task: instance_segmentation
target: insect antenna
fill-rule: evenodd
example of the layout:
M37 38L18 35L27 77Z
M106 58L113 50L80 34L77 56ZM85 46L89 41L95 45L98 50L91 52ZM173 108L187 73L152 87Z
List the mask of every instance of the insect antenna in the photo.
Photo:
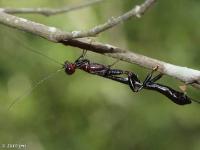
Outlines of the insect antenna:
M63 65L63 63L61 63L54 59L36 50L30 47L24 43L19 43L23 45L23 47L31 51L32 52L33 52L46 58L51 61L60 65Z
M12 101L8 108L9 111L17 102L18 102L27 96L34 90L44 82L49 79L53 77L58 73L61 71L63 71L65 69L63 63L61 63L58 61L38 51L33 48L32 48L27 44L19 40L19 39L23 39L21 38L13 36L15 35L10 35L10 33L6 31L4 32L7 32L7 36L9 33L9 37L16 41L21 45L22 45L23 48L24 46L24 50L26 50L30 52L32 52L39 55L44 57L53 62L62 66L63 67L59 69L52 73L50 73L50 74L39 81L35 83L33 87L28 89L21 95L13 100Z
M10 37L16 41L25 48L25 50L29 51L44 57L53 62L60 65L62 65L64 64L60 62L42 53L32 48L25 43L19 40L20 39L22 38L16 37L14 36L9 34L9 33L8 31L9 37ZM7 32L6 30L5 32Z
M64 68L60 68L62 69L59 69L45 77L39 81L37 82L36 83L32 88L27 89L24 93L24 94L21 95L12 101L8 108L8 110L12 110L10 109L18 102L27 96L35 89L45 81L53 77L58 73L64 70Z

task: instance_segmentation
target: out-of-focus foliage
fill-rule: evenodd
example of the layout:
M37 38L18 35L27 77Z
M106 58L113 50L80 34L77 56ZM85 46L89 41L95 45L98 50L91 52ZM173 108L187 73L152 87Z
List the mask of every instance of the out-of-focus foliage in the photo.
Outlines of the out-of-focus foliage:
M36 82L61 67L45 58L29 51L23 47L23 43L62 63L66 60L74 61L81 53L81 50L49 42L36 36L9 28L0 24L0 130L0 144L27 144L28 149L33 150L42 150L44 149L53 150L57 149L62 150L129 150L135 149L140 150L200 150L200 105L194 103L187 106L178 106L174 104L168 99L158 93L150 91L143 91L139 93L133 93L127 86L79 71L72 76L68 76L63 72L59 73L38 87L30 94L26 95L28 89L34 86ZM100 35L97 40L124 48L155 58L175 64L189 67L199 69L200 65L200 32L199 28L200 24L200 1L196 0L160 0L140 19L133 19L106 32ZM105 0L104 2L93 7L84 9L74 12L48 17L37 15L19 15L21 16L42 23L60 28L67 31L84 29L88 29L107 20L109 17L120 15L142 1L123 0ZM78 0L74 1L60 0L53 1L43 0L22 0L18 1L4 0L0 0L0 7L57 7L65 5L83 3L84 1ZM123 62L119 62L113 67L135 71L143 79L148 71L135 65ZM106 64L111 64L114 60L110 58L89 52L88 51L87 56L91 60ZM181 83L170 77L165 77L159 82L177 88ZM190 96L200 100L200 91L190 87L187 92ZM8 105L20 95L23 95L18 103L8 110Z

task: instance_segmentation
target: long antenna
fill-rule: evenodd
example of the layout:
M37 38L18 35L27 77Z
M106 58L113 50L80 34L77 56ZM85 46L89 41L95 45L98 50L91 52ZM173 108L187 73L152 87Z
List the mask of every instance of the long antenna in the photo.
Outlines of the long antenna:
M19 43L21 44L19 45L21 45L26 49L24 50L30 51L44 57L48 59L48 60L52 60L51 61L60 65L63 65L63 63L61 63L58 61L40 52L32 48L23 42L20 41L19 38L16 37L12 35L13 36L9 35L10 37L14 39Z
M9 105L8 110L12 110L10 109L18 102L27 96L35 89L45 81L53 77L58 73L63 70L65 69L63 68L61 69L59 69L45 77L39 81L37 82L36 83L32 88L27 89L24 93L24 94L21 95L12 101L13 102Z
M30 51L42 56L48 59L49 60L50 60L60 65L64 65L63 64L52 58L34 49L30 47L24 43L21 42L20 44L24 46L22 47L26 47L25 48L30 50Z
M21 95L12 101L13 102L9 105L8 110L9 110L18 102L24 98L28 95L35 89L40 85L47 80L51 78L64 69L62 66L62 69L59 69L45 77L39 81L35 83L35 85L31 88L27 89L24 93L24 94ZM63 66L63 63L61 63L58 61L38 51L33 48L32 48L27 44L19 40L21 38L18 38L13 35L9 35L9 37L13 38L15 40L21 45L24 47L24 50L28 50L27 51L35 53L46 58L51 61L55 63ZM3 32L8 32L6 33L10 34L9 32L5 31Z

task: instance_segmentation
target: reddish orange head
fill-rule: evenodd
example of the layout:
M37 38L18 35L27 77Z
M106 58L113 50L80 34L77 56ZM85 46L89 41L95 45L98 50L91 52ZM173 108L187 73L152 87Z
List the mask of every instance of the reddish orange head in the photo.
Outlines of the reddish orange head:
M71 62L66 61L64 65L65 70L66 74L70 75L74 73L76 69L76 65L73 63L69 63Z

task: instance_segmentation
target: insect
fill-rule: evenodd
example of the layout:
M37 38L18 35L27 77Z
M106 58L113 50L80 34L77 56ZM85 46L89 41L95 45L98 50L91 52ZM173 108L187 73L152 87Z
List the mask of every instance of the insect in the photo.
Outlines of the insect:
M102 64L90 62L90 60L86 59L85 58L86 51L83 51L82 55L74 62L65 61L65 63L63 64L31 48L24 44L23 44L25 48L26 48L33 52L43 56L56 63L63 66L62 67L62 68L53 73L41 80L32 88L24 95L18 98L11 104L9 108L13 106L18 100L32 92L32 91L46 80L48 79L58 72L65 70L66 75L71 75L78 69L82 70L88 73L96 75L109 79L125 84L129 86L133 92L138 92L143 89L145 89L159 92L167 97L175 103L181 105L189 104L193 101L198 102L198 101L192 99L187 96L184 92L180 92L175 90L170 87L157 83L155 82L157 81L162 77L162 73L152 78L153 73L157 70L157 68L153 69L151 73L149 73L144 81L145 82L141 82L136 74L130 71L128 71L117 69L113 69L111 65L106 66ZM124 76L126 77L122 77L122 75Z
M189 104L193 101L198 102L198 101L192 99L187 96L184 92L180 92L175 90L170 87L158 83L154 83L157 81L164 75L162 74L158 74L157 76L153 77L152 77L154 72L158 69L158 66L153 69L151 73L148 74L143 83L139 80L137 75L133 72L116 69L112 69L111 66L106 66L101 64L95 63L91 63L88 59L84 59L84 54L83 54L73 63L69 63L71 62L66 61L63 67L64 67L66 74L70 75L74 73L76 69L80 69L85 71L91 74L93 74L117 81L118 82L129 85L129 86L133 92L138 92L143 89L146 89L159 92L167 97L175 103L181 105ZM124 74L128 76L126 77L121 77L118 75L124 75Z
M150 73L149 73L143 83L139 82L136 80L135 79L135 75L131 72L128 73L128 77L127 78L115 77L116 76L106 77L113 79L113 80L121 82L122 81L126 84L128 84L133 91L134 92L136 92L140 91L141 89L145 89L149 90L156 91L164 95L174 102L175 103L179 105L182 105L189 104L193 101L199 103L199 101L194 100L190 98L183 92L177 91L168 86L157 83L155 82L157 81L163 76L162 74L158 74L158 75L152 78L153 72L156 70L154 70ZM135 87L137 87L137 91L135 89Z

